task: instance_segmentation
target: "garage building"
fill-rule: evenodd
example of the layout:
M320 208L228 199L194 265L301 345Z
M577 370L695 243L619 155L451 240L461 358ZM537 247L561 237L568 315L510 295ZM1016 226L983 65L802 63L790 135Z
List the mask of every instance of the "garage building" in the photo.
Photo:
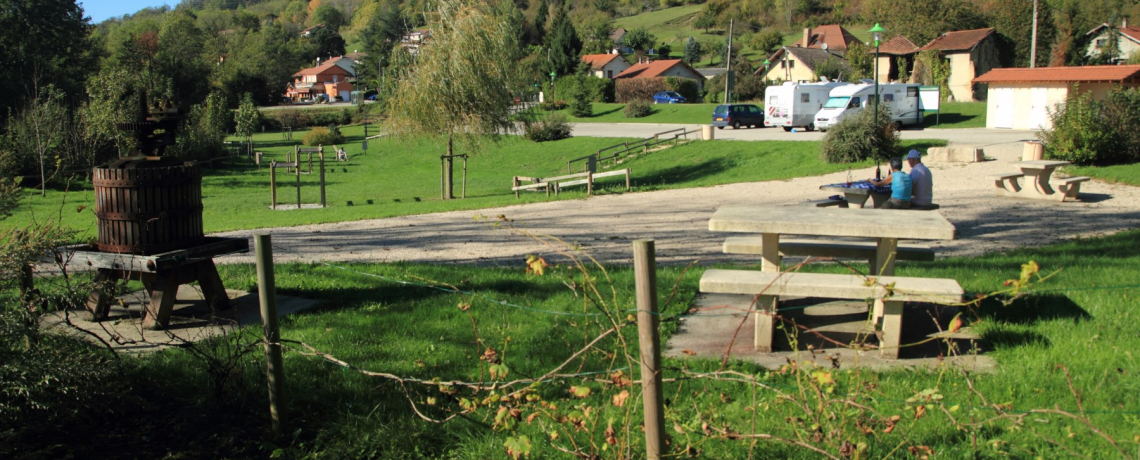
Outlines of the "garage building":
M1090 92L1094 98L1104 99L1113 87L1140 87L1140 65L1106 65L1098 66L1028 68L1010 68L994 69L974 79L973 84L988 84L986 128L1009 129L1051 129L1048 111L1073 96Z

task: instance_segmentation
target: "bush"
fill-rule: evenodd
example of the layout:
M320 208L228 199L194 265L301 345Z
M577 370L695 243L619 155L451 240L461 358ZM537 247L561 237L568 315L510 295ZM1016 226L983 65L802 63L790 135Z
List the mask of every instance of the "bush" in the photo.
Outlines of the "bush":
M615 98L618 103L628 103L635 100L651 100L656 93L667 90L664 78L634 78L632 79L624 79L615 81Z
M576 76L564 77L557 80L549 93L549 99L554 100L573 100L573 96L576 86L576 82L585 91L587 99L591 102L603 103L614 101L614 81L606 78L600 78L590 75L584 76Z
M546 100L540 104L540 108L545 111L551 112L564 109L567 107L567 103L563 100Z
M649 101L638 99L630 102L624 107L624 114L626 118L639 118L647 116L651 114L651 107Z
M573 116L581 118L584 117L589 117L593 115L593 107L587 93L582 85L573 93L570 106L570 111Z
M335 109L287 109L262 112L263 121L268 129L280 129L284 127L291 127L295 130L313 126L344 125L352 123L355 110L337 108Z
M687 99L688 102L693 103L698 102L701 98L700 86L695 80L681 77L665 77L665 84L666 90L677 92Z
M571 128L564 115L551 113L540 119L533 121L524 121L524 136L535 142L553 141L571 137Z
M1094 100L1089 92L1069 99L1067 103L1058 105L1056 110L1048 110L1053 125L1051 129L1040 131L1039 136L1045 145L1046 158L1069 161L1078 165L1107 165L1140 161L1140 134L1134 129L1140 121L1140 92L1135 89L1112 90L1104 101Z
M822 142L821 158L828 163L849 163L867 160L884 160L898 155L901 149L899 134L895 129L886 106L880 106L877 127L875 123L874 109L869 107L852 116L848 117L828 130Z
M329 127L315 127L305 134L302 141L304 145L310 146L339 144L344 142L344 138L336 124Z

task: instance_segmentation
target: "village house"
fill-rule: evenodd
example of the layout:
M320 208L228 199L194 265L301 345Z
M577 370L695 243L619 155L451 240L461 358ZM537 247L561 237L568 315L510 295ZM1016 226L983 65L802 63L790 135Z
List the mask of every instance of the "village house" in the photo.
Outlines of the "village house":
M1047 111L1071 98L1086 93L1097 99L1105 99L1109 91L1116 87L1140 87L1140 65L1104 65L1096 66L1028 68L1007 68L993 69L972 81L976 84L988 85L986 128L1011 129L1050 129L1052 125Z
M633 65L613 78L616 80L621 79L675 77L685 78L694 80L698 83L698 88L703 88L704 78L701 74L680 59L673 59L669 60L645 61Z
M1125 61L1140 51L1140 28L1129 27L1125 19L1120 27L1115 27L1105 23L1093 29L1086 34L1090 38L1085 55L1090 58L1098 58L1104 49L1115 39L1116 43L1114 54L1106 63L1117 64Z
M619 54L591 54L582 56L582 61L590 66L590 73L600 78L612 79L632 66Z
M629 54L633 52L632 48L624 44L624 38L627 33L627 30L623 28L617 28L611 33L610 38L615 50L621 53Z
M333 62L327 62L318 66L301 70L293 75L294 82L288 85L285 97L295 101L311 101L319 95L327 95L329 102L338 97L345 101L350 100L353 85L347 81L350 72Z
M756 74L762 74L767 81L818 81L816 69L822 63L832 58L846 76L850 73L845 55L850 46L860 42L856 37L840 25L832 24L811 28L805 28L801 40L794 45L781 48L768 58L769 64L768 69L758 69Z
M430 40L431 34L429 29L424 28L410 31L406 33L401 37L399 45L400 46L408 51L413 56L417 55L421 46Z
M306 38L310 37L320 30L326 27L324 24L317 24L313 26L305 29L299 32L299 36Z
M899 35L881 43L878 52L878 81L883 82L891 82L898 81L903 74L909 76L913 68L914 59L919 50L917 46L904 36Z
M949 62L950 70L948 85L954 101L982 101L986 96L985 83L975 83L975 78L1001 66L999 59L995 30L991 28L979 29L948 32L936 38L920 49L920 51L939 50Z

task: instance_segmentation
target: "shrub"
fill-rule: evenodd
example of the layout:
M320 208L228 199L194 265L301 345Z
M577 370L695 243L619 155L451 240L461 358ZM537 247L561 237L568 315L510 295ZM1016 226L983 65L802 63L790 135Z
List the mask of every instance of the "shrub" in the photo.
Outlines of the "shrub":
M558 140L571 137L571 128L564 115L551 113L540 119L532 121L524 121L524 135L529 139L535 142L540 142Z
M1039 136L1045 144L1045 156L1051 159L1064 160L1080 165L1107 165L1140 161L1140 134L1134 129L1140 121L1140 92L1135 89L1111 91L1104 101L1096 100L1088 93L1069 99L1067 103L1058 105L1056 110L1048 110L1053 128L1039 132Z
M848 117L828 130L822 142L821 156L824 161L831 163L851 163L870 159L875 160L885 160L893 156L897 156L901 148L899 135L892 122L890 114L885 105L879 107L878 125L875 124L875 110L869 107L852 116Z
M339 129L335 124L327 128L325 127L315 127L305 134L302 141L304 145L310 146L339 144L344 142L344 138Z
M636 99L627 104L624 109L624 114L626 118L639 118L647 116L651 114L651 107L648 101L640 99Z
M576 117L589 117L593 115L593 107L583 84L578 87L572 94L570 109L571 114Z
M618 103L628 103L634 100L651 100L656 93L667 90L664 78L635 78L633 79L624 79L615 81L615 98Z
M687 99L688 102L693 103L698 102L701 97L700 86L695 80L681 77L665 77L665 84L666 90L677 92Z
M614 81L606 78L600 78L590 75L576 76L564 77L557 80L549 93L550 99L555 100L573 100L573 96L576 86L576 82L585 91L587 99L592 102L602 103L614 101Z
M547 100L542 102L539 107L543 110L550 112L564 109L567 107L567 103L563 100Z

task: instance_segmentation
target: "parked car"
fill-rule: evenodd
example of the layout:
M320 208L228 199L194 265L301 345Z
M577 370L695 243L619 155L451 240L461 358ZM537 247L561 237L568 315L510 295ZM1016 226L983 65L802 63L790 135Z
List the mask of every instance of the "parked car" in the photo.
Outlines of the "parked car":
M724 104L717 106L714 110L712 117L712 125L722 129L727 126L731 126L735 129L742 127L759 127L764 125L764 113L758 106L751 104Z
M687 102L687 99L676 92L672 91L664 91L655 94L653 99L655 104L661 103L664 104L683 103Z

